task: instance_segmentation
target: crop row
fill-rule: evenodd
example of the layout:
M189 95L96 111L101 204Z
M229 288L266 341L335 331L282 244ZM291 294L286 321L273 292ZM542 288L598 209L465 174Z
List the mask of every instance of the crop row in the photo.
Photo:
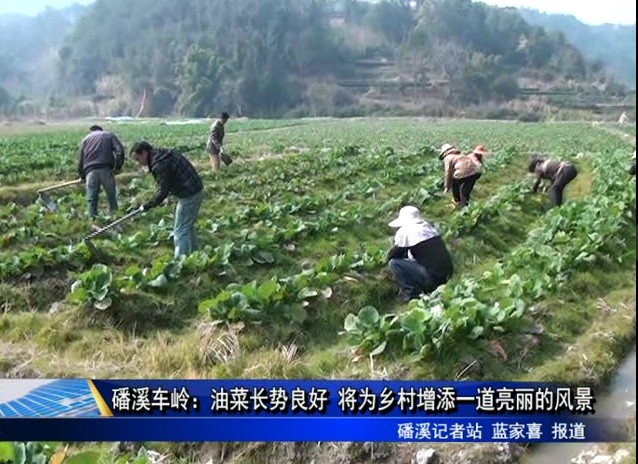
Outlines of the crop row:
M343 253L322 259L310 269L305 269L299 273L285 278L274 276L261 282L254 281L246 284L231 284L218 295L201 303L200 310L219 320L278 320L282 318L298 321L308 300L321 295L332 294L329 286L338 283L349 271L376 271L385 264L386 249L367 245L365 253ZM100 265L79 276L70 300L86 303L92 302L99 307L109 306L117 294L138 290L146 290L167 285L169 280L162 278L162 270L169 268L168 276L173 279L183 274L194 274L203 272L224 274L233 269L229 259L233 246L220 249L208 249L173 262L159 261L151 268L143 270L137 267L128 268L122 277L114 277L111 269ZM269 252L264 251L266 234L254 232L253 239L260 238L261 246L243 245L249 249L236 257L251 260L259 264L270 264L274 258ZM493 212L502 211L505 204L492 202ZM270 246L282 247L273 234ZM497 195L501 202L509 200L507 196ZM100 287L95 288L95 281L101 281ZM491 212L482 210L488 218ZM475 216L468 215L472 220L476 220Z
M59 133L19 135L5 138L0 137L0 184L5 186L45 178L49 179L62 178L75 175L76 158L80 141L86 134L85 129ZM113 129L125 144L129 144L140 139L147 139L157 146L166 146L177 149L185 153L198 153L204 156L204 143L207 135L208 127L205 123L187 126L166 126L159 128L157 124L123 124ZM254 121L231 121L226 131L231 138L236 133L247 134L266 130L304 125L305 121L275 121L258 120ZM28 161L28 170L24 167Z
M529 232L527 240L514 250L491 270L476 278L469 278L442 286L431 294L410 303L408 311L400 314L386 314L382 316L374 307L362 308L357 315L349 314L345 320L344 327L349 343L359 351L376 355L382 353L388 345L395 346L417 357L426 355L448 344L457 337L479 338L491 330L500 332L521 319L536 301L556 290L567 279L568 275L584 266L590 266L604 254L620 260L625 246L622 234L631 218L628 212L635 203L635 188L615 174L624 168L624 156L617 154L611 158L601 157L594 160L595 185L589 197L583 201L569 202L562 207L553 209L542 218L541 225Z
M401 180L401 175L383 182L373 177L363 177L344 192L326 195L280 196L282 202L266 202L241 208L205 221L200 233L206 243L218 240L219 230L230 231L239 239L263 249L281 248L279 244L339 228L345 228L388 214L401 205L411 201L421 205L425 201L438 197L439 172L433 169L436 161L430 160L424 164L431 174L423 179L422 185L430 186L428 191L424 186L416 192L407 192L391 201L379 205L374 202L354 201L359 198L365 198ZM3 227L15 226L1 237L5 244L20 243L20 239L27 239L30 246L24 251L17 253L13 251L0 261L0 279L33 270L38 274L46 267L65 265L78 269L88 260L88 254L83 245L62 245L49 249L43 246L37 246L38 241L64 239L70 232L83 226L85 221L77 221L74 216L80 211L69 210L51 215L31 209L20 220L8 221ZM137 248L159 246L171 232L166 220L160 219L143 230L128 236L120 234L106 247L116 252L133 251ZM356 166L372 166L376 172L384 172L388 164L397 162L396 156L389 152L379 156L355 156L360 159ZM453 227L459 231L463 230L463 222L475 224L477 217L474 209L470 209L468 214L460 215ZM494 158L491 169L496 169L509 163L514 154L512 150ZM345 159L344 153L359 154L356 148L347 148L333 155L337 159ZM139 193L139 182L134 181L125 191ZM496 212L500 206L491 204L486 207L478 205L481 215L490 207ZM300 215L310 216L310 219L295 219ZM159 217L158 212L151 212L151 216ZM274 182L270 185L280 185L284 182ZM15 205L6 208L16 209Z

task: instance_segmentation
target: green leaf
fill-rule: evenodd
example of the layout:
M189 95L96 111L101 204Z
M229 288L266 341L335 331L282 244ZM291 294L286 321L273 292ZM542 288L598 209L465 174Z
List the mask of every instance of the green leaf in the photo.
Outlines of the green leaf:
M428 319L428 314L426 310L421 308L414 308L407 313L403 319L402 323L403 327L409 331L414 333L422 331L424 323Z
M204 314L208 315L210 310L215 304L215 300L213 299L209 299L207 300L201 301L198 306L198 311L200 314Z
M111 298L107 297L100 301L94 301L93 306L97 309L102 311L108 309L112 304L113 303Z
M275 258L274 257L271 253L264 251L259 251L253 258L254 261L260 264L271 264L275 262Z
M270 301L271 297L279 290L279 284L275 279L269 280L263 283L258 287L257 291L257 295L260 300L266 302Z
M348 314L345 319L344 324L344 328L346 332L352 332L357 330L358 321L357 317L353 314Z
M64 464L99 464L101 457L101 453L94 451L86 451L73 456L64 461Z
M47 462L47 458L45 454L41 454L41 453L32 457L30 463L28 464L46 464Z
M316 297L318 294L318 292L307 287L305 287L300 290L298 294L298 299L302 300L304 299Z
M383 353L386 348L387 344L387 341L383 341L383 342L372 351L371 350L370 357L374 357Z
M75 280L71 287L71 293L77 292L82 286L82 281L80 280Z
M474 340L480 338L478 337L482 336L486 329L482 326L477 326L475 327L474 327L469 336L469 338Z
M380 317L377 309L371 306L368 306L361 309L358 314L358 318L361 323L368 326L372 326L376 325L379 321Z
M16 456L14 449L14 444L11 442L0 442L0 462L14 462Z
M24 443L15 443L14 446L14 459L13 464L28 464L27 462L27 458L26 447Z
M165 286L168 284L168 280L165 274L160 274L159 276L152 280L148 282L148 286L154 288L160 288Z

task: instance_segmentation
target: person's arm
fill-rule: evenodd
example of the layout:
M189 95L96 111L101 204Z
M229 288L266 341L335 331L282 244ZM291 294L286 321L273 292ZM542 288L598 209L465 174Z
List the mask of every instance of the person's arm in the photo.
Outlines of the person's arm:
M155 174L155 178L157 183L157 188L156 193L153 198L142 205L142 209L145 211L155 207L162 203L167 197L170 191L170 168L168 163L158 166Z
M115 171L119 171L122 169L124 162L124 146L116 135L111 134L114 151L115 159Z
M541 166L537 166L535 173L536 177L535 181L533 185L532 190L533 193L537 193L538 190L543 179L543 176L544 172Z
M454 161L450 160L451 161L446 161L444 162L445 166L444 179L444 190L447 192L450 188L453 180L454 168Z
M407 258L409 249L407 248L397 247L399 246L393 245L395 246L391 247L387 254L387 261L389 261L396 258L399 259L403 259Z
M80 147L78 151L78 170L79 178L83 180L85 179L83 168L84 148L84 143L81 143Z

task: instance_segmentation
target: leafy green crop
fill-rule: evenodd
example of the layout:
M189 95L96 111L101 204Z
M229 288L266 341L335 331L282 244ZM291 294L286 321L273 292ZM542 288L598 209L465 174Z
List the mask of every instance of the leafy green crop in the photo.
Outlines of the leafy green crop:
M424 356L451 344L456 337L479 338L491 331L502 332L510 328L525 315L533 303L556 289L568 279L570 273L582 266L594 265L597 260L609 255L622 259L614 250L622 247L621 231L631 217L627 212L635 202L635 190L629 189L614 172L621 172L624 153L620 152L603 160L594 160L596 180L591 197L586 200L568 203L560 208L554 208L539 220L539 225L530 231L526 242L514 250L495 267L478 278L467 278L448 283L430 294L410 303L408 311L395 315L386 315L384 320L391 321L390 326L380 327L378 313L372 308L365 308L356 316L349 314L343 325L349 342L360 351L370 351L399 339L403 350L417 356ZM512 193L520 191L520 186L516 186ZM398 332L401 337L393 337Z

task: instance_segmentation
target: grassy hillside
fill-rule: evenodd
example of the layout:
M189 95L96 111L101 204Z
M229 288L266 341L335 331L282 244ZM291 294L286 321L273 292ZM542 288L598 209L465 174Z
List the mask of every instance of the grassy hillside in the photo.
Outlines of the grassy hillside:
M7 377L93 377L280 378L525 379L604 383L635 337L635 183L626 173L632 146L606 127L575 124L528 124L385 119L338 121L232 121L226 138L237 162L213 176L202 148L206 126L160 126L155 123L112 126L128 145L139 138L183 150L199 167L208 193L197 225L202 250L174 266L172 280L158 289L149 284L172 258L170 234L173 204L152 210L106 239L95 242L105 256L96 262L79 240L89 229L82 190L58 193L58 211L52 215L34 200L37 187L74 176L73 151L84 129L10 135L0 139L0 198L13 200L0 208L0 341L0 373ZM403 306L385 270L385 254L392 232L386 225L404 204L418 205L443 234L456 263L456 274L444 291ZM238 463L411 462L415 446L324 444L298 445L149 445L173 456L173 462L202 462L210 457ZM442 167L432 148L449 141L466 150L482 142L492 154L475 192L476 201L465 213L456 213L440 188ZM575 162L581 174L567 190L564 208L549 210L546 195L528 195L527 150L552 153ZM137 205L152 194L153 182L129 163L118 179L122 209ZM440 447L448 462L491 462L475 454L497 452L489 446ZM437 317L430 312L436 305L443 309ZM396 330L386 332L382 321Z
M588 60L601 62L603 67L632 89L636 89L636 24L630 26L609 24L592 26L581 22L571 15L548 14L528 9L520 9L523 18L531 24L540 26L549 31L557 31L562 33L568 41L577 47Z

